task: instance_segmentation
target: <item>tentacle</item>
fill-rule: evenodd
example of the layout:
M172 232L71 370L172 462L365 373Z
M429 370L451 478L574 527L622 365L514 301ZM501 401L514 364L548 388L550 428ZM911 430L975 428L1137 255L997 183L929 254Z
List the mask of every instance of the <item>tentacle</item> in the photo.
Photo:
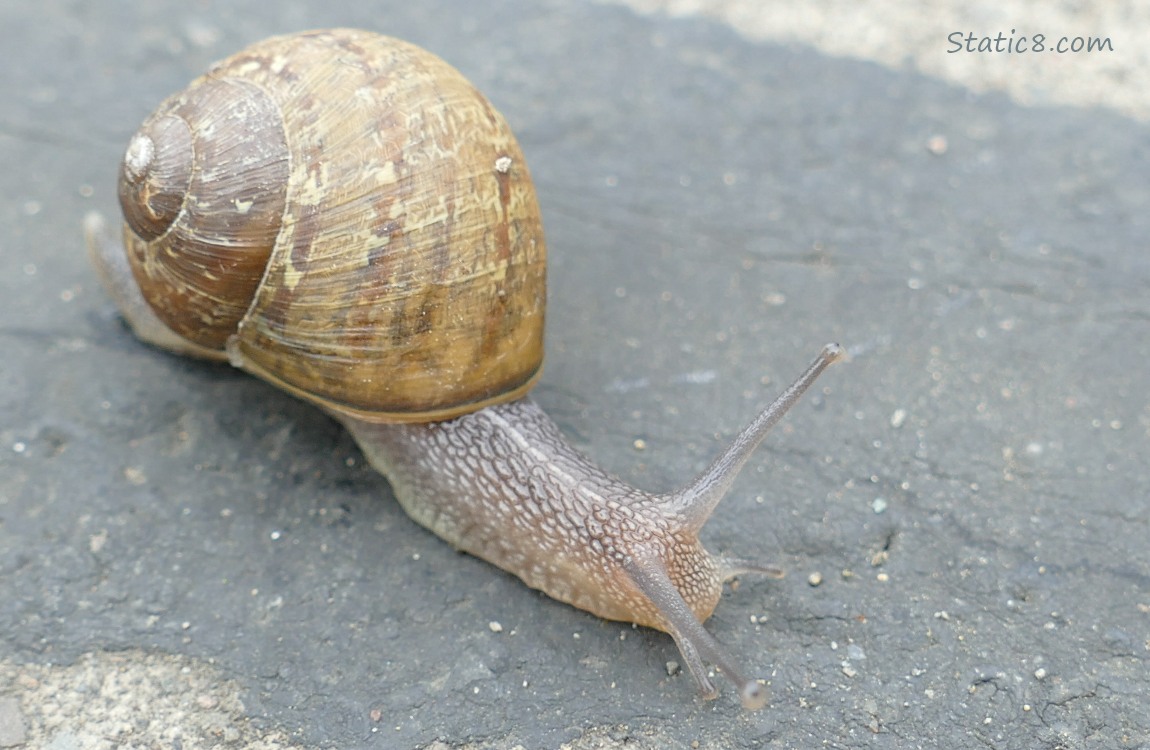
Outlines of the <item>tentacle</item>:
M743 574L757 574L766 576L770 578L779 579L785 577L785 571L776 565L746 558L719 557L716 562L721 580L725 582Z
M124 247L111 233L103 216L97 212L89 212L84 218L84 232L90 258L103 285L116 303L122 315L137 337L149 344L177 354L219 361L226 359L224 352L211 350L184 339L162 322L145 300L133 276Z
M700 623L669 577L658 558L630 559L624 567L636 586L650 601L664 618L667 632L673 637L688 668L705 700L717 698L718 692L708 676L704 660L712 662L737 686L742 704L748 709L758 709L766 704L768 697L768 690L756 680L745 677L737 667L731 655Z
M684 518L687 527L697 530L702 527L718 503L730 488L740 470L768 432L798 400L825 368L841 357L843 353L841 346L832 343L827 345L802 375L757 416L732 442L724 452L696 479L676 493L662 496L665 503Z

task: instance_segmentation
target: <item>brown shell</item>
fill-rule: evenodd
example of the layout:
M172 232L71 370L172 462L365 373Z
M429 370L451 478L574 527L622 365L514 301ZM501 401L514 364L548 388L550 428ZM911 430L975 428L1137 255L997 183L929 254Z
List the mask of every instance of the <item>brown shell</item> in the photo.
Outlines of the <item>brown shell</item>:
M380 422L408 422L447 418L523 395L541 372L545 295L545 244L534 190L520 148L502 117L474 87L444 61L409 43L365 32L339 29L268 39L228 58L162 105L131 142L121 171L120 200L126 217L125 242L135 278L158 316L173 330L270 382L332 410Z

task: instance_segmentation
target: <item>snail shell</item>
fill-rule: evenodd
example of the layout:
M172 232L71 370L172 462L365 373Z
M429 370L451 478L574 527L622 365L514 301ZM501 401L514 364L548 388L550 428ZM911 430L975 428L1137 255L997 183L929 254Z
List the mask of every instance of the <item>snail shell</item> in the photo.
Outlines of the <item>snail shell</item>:
M398 39L343 29L271 38L226 59L162 104L131 140L120 171L119 190L128 260L141 292L163 324L210 356L230 359L232 363L329 410L374 422L411 422L446 418L518 397L528 390L542 371L546 246L534 191L521 150L502 116L461 74L433 54Z

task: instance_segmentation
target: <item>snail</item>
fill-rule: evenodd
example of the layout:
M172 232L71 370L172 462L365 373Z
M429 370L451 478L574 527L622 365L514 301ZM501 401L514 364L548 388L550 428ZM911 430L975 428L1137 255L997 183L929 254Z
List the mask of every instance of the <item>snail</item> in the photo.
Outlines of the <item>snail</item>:
M697 534L765 434L842 351L828 344L800 377L750 423L703 473L677 492L656 495L633 488L594 466L526 394L541 374L545 292L545 247L540 213L523 155L504 119L458 71L420 47L374 33L337 29L287 35L257 43L221 62L160 105L130 141L121 165L117 192L124 216L122 244L107 239L99 214L86 217L86 236L98 274L137 337L174 353L226 361L320 407L348 428L372 466L384 474L408 515L456 547L501 567L554 598L608 619L635 623L671 634L704 699L717 697L707 662L731 679L748 709L766 704L766 687L743 674L733 658L702 625L715 608L725 582L742 573L783 574L772 565L709 554Z

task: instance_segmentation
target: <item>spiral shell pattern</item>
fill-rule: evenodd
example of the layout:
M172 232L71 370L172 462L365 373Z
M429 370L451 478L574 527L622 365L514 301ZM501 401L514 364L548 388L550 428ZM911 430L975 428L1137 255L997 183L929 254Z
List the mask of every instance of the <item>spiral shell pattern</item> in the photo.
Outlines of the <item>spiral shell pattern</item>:
M338 29L267 39L227 59L160 106L131 140L122 165L119 194L125 218L125 244L136 281L155 313L177 334L227 355L234 364L332 411L382 423L441 420L520 396L536 381L542 365L546 249L534 189L519 145L501 115L462 75L437 57L413 45L367 32Z

